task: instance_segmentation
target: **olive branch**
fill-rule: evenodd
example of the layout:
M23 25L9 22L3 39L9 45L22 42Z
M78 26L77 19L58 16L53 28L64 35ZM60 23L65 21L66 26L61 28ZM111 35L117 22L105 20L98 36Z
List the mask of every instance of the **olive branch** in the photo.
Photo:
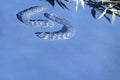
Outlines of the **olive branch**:
M91 11L92 16L96 19L96 13L97 11L101 12L101 15L97 18L100 19L104 16L109 22L113 24L115 20L116 16L120 16L120 0L45 0L48 2L54 7L55 3L58 3L59 6L63 8L69 9L66 5L65 1L66 2L68 3L75 2L76 4L75 8L77 12L78 10L78 6L80 5L84 8L85 8L84 5L86 5L92 8ZM112 15L111 20L107 15L107 14L111 14ZM44 0L39 0L42 1Z

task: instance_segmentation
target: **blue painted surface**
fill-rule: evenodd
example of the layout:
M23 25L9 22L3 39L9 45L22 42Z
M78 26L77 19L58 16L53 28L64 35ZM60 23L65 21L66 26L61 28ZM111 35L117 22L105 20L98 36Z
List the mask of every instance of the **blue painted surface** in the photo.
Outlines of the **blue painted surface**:
M70 7L71 11L65 10L61 8L60 8L56 3L55 8L52 8L50 4L49 4L44 1L41 2L38 0L35 1L31 0L18 1L14 0L11 1L7 0L3 0L0 4L0 80L120 80L120 25L120 18L118 17L113 25L103 18L99 20L96 20L91 16L89 7L85 6L85 10L83 10L80 5L77 14L75 11L75 2L67 6ZM39 27L34 27L25 25L19 21L16 17L16 13L31 6L35 6L38 5L42 5L48 7L49 7L45 12L53 13L53 12L60 16L65 18L72 22L76 30L76 34L75 35L72 39L63 41L55 41L41 40L40 38L36 37L34 33L38 31L47 30L53 30L51 29L43 29ZM42 13L37 15L37 17L43 17ZM55 29L58 29L61 25L58 25L59 27Z

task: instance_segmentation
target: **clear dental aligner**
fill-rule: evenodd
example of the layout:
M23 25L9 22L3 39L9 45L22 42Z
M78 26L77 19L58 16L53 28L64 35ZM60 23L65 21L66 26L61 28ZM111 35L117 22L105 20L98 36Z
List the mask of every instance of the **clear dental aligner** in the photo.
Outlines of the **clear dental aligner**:
M44 39L55 40L64 40L72 38L74 34L74 29L72 25L71 25L69 21L68 21L63 18L58 17L56 14L43 13L45 14L43 15L52 21L56 22L63 25L62 29L58 31L54 32L36 32L35 34L39 37Z
M53 27L54 26L54 22L53 22L50 20L36 19L38 20L34 19L29 19L29 17L37 13L41 12L46 9L45 7L41 6L35 6L28 8L22 11L21 11L16 15L19 20L25 24L32 26L36 26L36 25L49 27Z
M63 26L59 31L51 32L37 32L35 33L36 35L37 36L44 39L53 40L64 40L72 38L74 34L74 29L72 25L71 25L69 21L63 18L58 17L56 14L54 14L44 13L44 16L50 20L37 19L39 20L37 20L29 19L29 17L46 9L45 7L41 6L33 6L35 7L31 7L22 11L17 14L17 18L22 22L27 25L34 26L38 25L43 26L51 27L51 26L53 27L54 26L54 22L56 22L63 25Z

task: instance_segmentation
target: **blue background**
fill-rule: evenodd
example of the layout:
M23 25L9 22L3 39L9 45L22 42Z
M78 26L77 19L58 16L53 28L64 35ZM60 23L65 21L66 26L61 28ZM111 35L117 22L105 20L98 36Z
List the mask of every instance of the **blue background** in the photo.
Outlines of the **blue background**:
M0 4L0 80L120 80L120 22L120 18L116 16L116 20L113 25L108 22L104 17L99 20L95 20L91 15L89 6L85 6L85 10L84 8L83 10L80 4L78 12L75 11L75 2L67 5L71 10L70 11L65 9L63 9L56 4L54 8L48 3L44 1L34 0L2 0ZM18 20L16 16L17 13L22 10L37 5L42 5L48 7L48 9L42 13L38 14L34 17L38 18L37 17L45 18L43 15L44 12L55 13L61 17L68 19L74 26L76 30L76 34L75 35L72 39L68 40L51 41L47 40L43 40L35 36L34 32L45 30L45 31L54 30L54 29L47 28L49 29L44 28L44 29L37 26L36 27L30 26L25 25ZM60 25L56 24L56 31L60 27L62 26ZM100 14L99 12L97 18ZM58 28L57 25L59 26Z

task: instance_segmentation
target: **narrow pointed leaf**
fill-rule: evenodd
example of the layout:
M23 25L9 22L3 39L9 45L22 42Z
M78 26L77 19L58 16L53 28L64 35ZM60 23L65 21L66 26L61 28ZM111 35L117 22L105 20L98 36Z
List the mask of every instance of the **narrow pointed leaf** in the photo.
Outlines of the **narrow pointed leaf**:
M105 15L104 16L111 24L111 21L109 17Z
M107 7L99 17L98 19L102 18L106 13L106 12L108 8Z
M57 3L63 8L64 8L68 9L66 5L62 2L60 0L56 0Z
M48 2L53 6L55 5L55 0L45 0Z
M112 14L112 22L111 23L113 24L115 20L115 16L116 18L114 11Z
M96 12L94 8L91 10L92 17L93 16L96 20Z
M84 0L80 0L80 2L83 8L84 8Z
M64 3L60 1L60 2L64 8L69 9Z

